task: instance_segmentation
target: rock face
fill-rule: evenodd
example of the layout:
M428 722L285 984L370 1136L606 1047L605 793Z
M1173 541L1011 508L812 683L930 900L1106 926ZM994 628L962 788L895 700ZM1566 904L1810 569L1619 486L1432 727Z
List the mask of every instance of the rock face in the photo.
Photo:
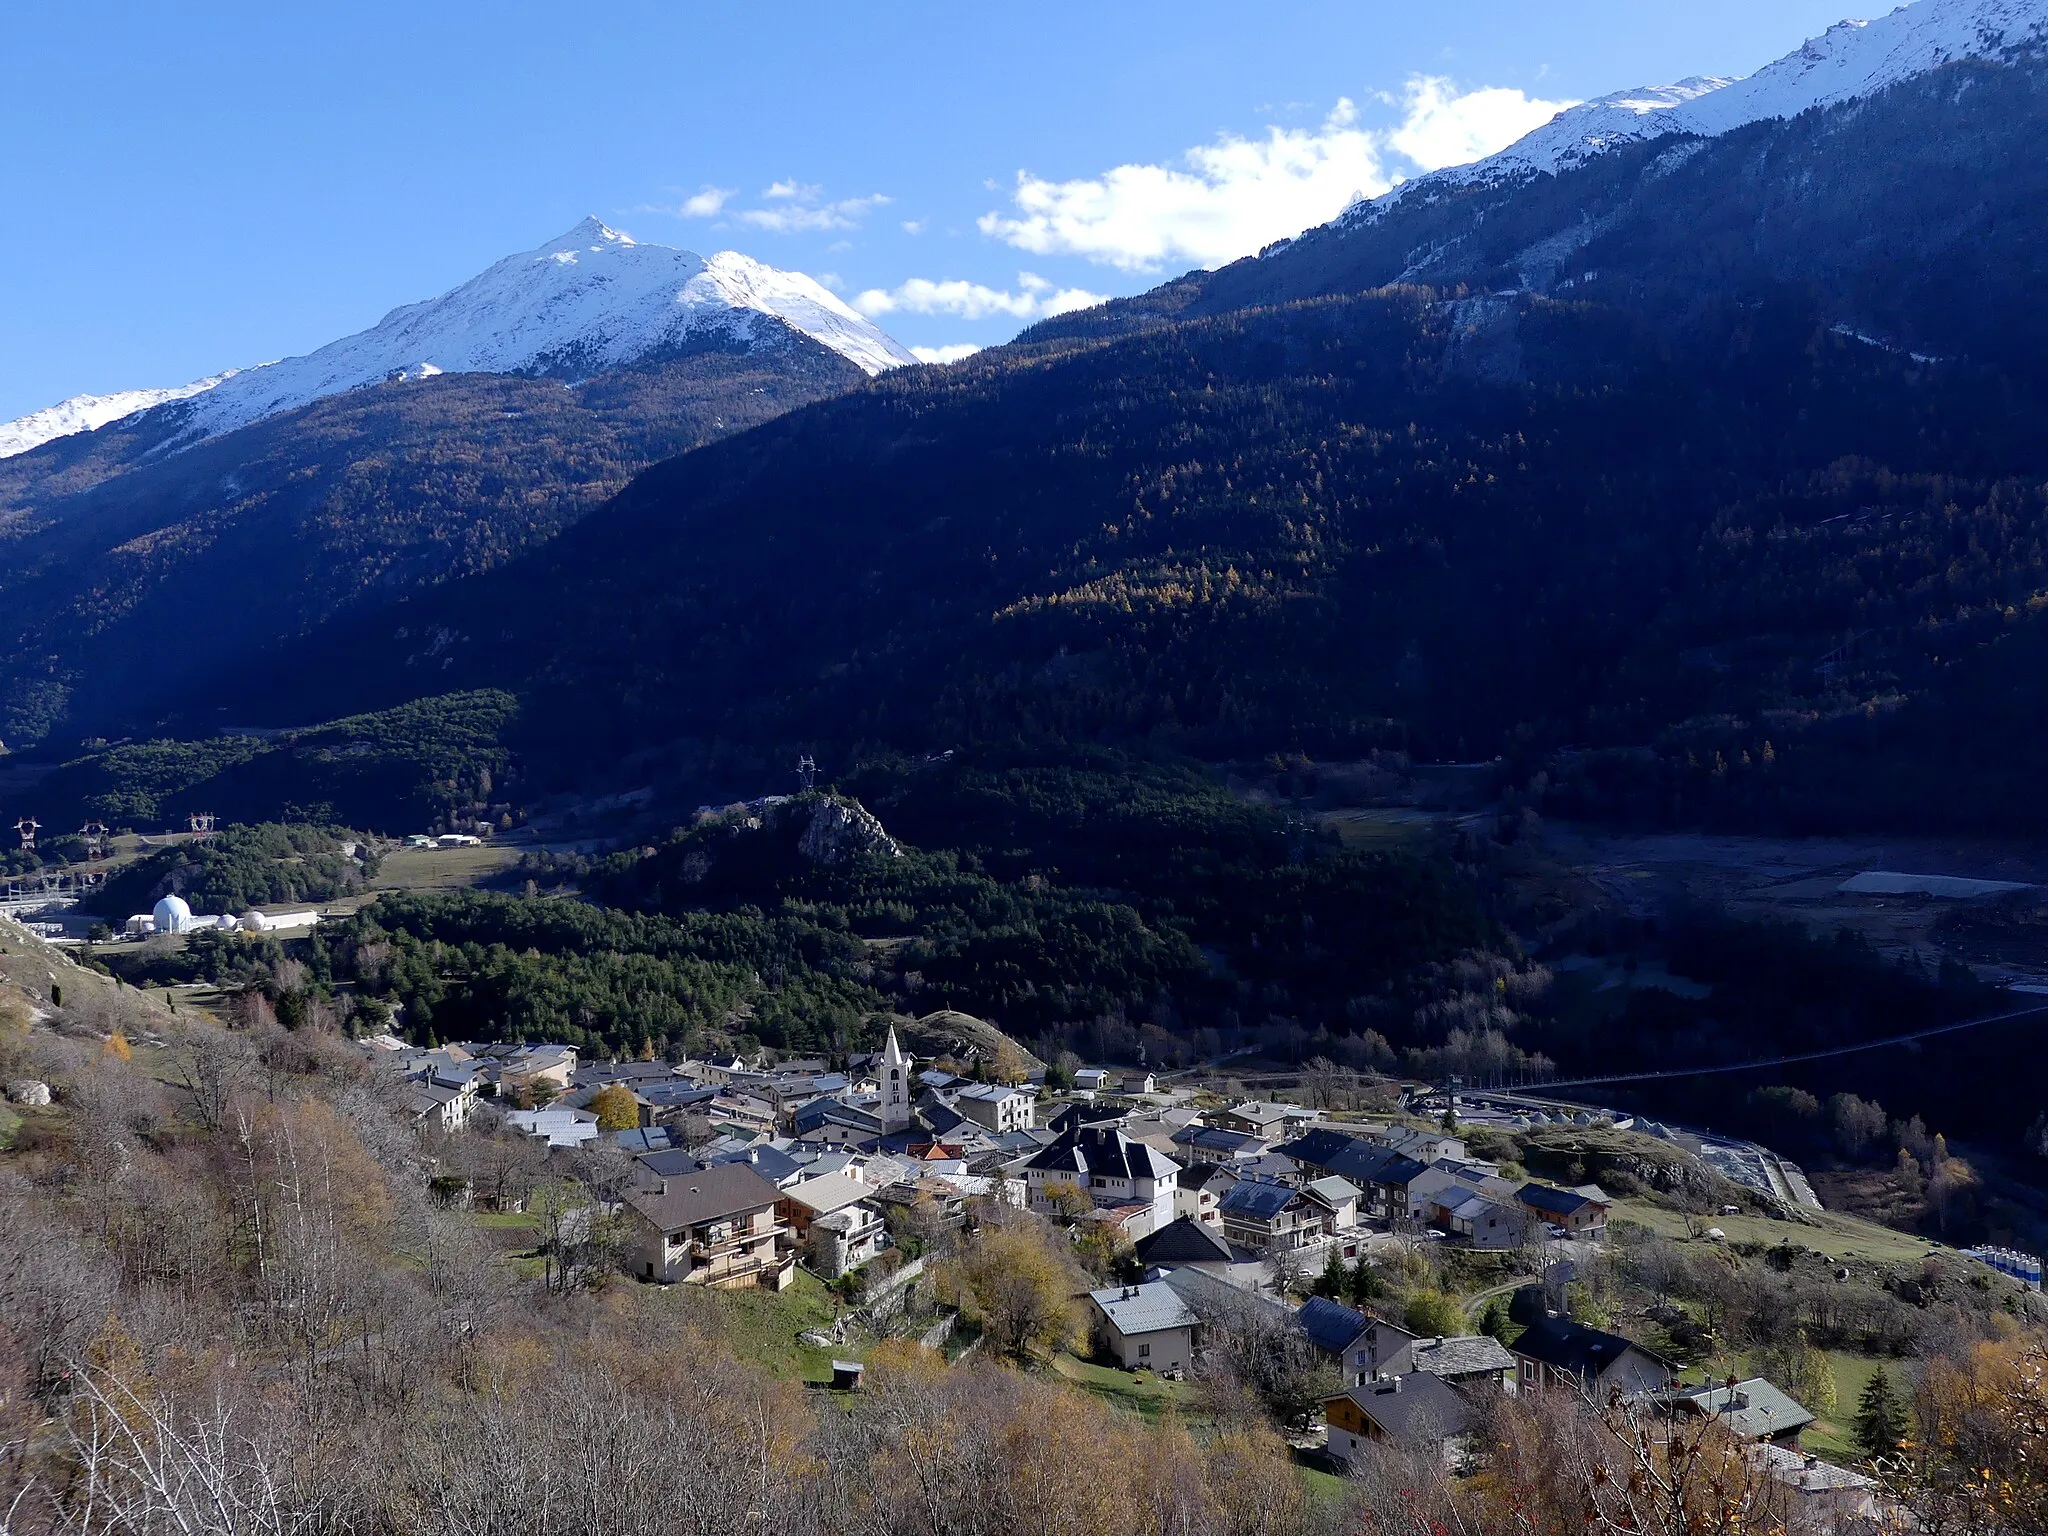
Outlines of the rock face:
M811 861L833 865L862 854L874 854L891 858L902 857L901 848L872 813L856 802L821 800L811 810L810 819L799 841L799 852Z
M49 1105L52 1101L50 1088L47 1083L39 1080L24 1079L11 1082L8 1086L8 1098L19 1104L36 1107Z

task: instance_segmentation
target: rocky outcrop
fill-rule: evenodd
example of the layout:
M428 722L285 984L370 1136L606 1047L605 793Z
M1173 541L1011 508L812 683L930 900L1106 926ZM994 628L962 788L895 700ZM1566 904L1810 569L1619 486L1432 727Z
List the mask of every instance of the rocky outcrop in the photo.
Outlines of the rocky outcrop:
M902 847L889 835L878 818L857 802L823 799L812 802L792 802L791 810L809 810L809 820L797 845L803 858L832 866L853 857L870 854L891 858L902 857Z

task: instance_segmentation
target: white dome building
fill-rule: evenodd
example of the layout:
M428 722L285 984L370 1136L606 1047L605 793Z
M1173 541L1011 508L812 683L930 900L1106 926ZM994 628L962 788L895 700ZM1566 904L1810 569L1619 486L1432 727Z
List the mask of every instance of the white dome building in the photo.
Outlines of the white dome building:
M174 894L165 897L158 902L153 910L154 932L158 934L183 934L193 929L193 914L188 904L180 897Z

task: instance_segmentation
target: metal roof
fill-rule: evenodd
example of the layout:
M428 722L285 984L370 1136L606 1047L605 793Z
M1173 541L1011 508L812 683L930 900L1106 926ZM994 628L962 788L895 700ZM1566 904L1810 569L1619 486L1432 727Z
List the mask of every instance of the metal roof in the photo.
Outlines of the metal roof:
M1225 1213L1260 1220L1266 1220L1278 1215L1300 1196L1300 1192L1291 1186L1241 1179L1219 1202L1219 1210Z
M1372 1319L1362 1313L1327 1298L1311 1297L1296 1314L1296 1321L1317 1347L1330 1354L1341 1354L1371 1326Z
M1121 1335L1130 1336L1192 1326L1199 1321L1198 1316L1175 1289L1162 1281L1133 1286L1092 1291L1089 1297Z
M1732 1390L1725 1383L1672 1394L1673 1405L1682 1404L1703 1415L1718 1418L1737 1434L1752 1439L1770 1439L1815 1422L1815 1416L1765 1378L1757 1377L1737 1382Z

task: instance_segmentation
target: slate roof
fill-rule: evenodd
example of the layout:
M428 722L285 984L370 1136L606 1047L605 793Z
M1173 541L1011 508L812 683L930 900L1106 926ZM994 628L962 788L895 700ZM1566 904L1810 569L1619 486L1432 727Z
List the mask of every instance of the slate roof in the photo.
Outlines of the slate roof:
M1414 1370L1448 1380L1457 1380L1473 1376L1511 1371L1515 1368L1514 1358L1500 1342L1488 1336L1480 1335L1430 1340L1416 1340L1405 1350Z
M1174 1144L1211 1158L1231 1158L1247 1151L1255 1152L1263 1147L1263 1138L1254 1135L1195 1124L1190 1124L1174 1132L1170 1138Z
M1356 1185L1378 1184L1404 1186L1427 1169L1426 1165L1400 1152L1365 1139L1321 1128L1273 1150L1305 1167L1344 1177Z
M757 1145L746 1149L744 1159L769 1181L778 1184L796 1174L806 1166L804 1162L773 1146Z
M672 1179L664 1195L630 1191L625 1198L630 1206L663 1232L673 1232L706 1222L773 1205L778 1197L776 1188L745 1163L731 1163L700 1170L695 1176Z
M1726 1383L1673 1393L1669 1399L1674 1406L1682 1405L1702 1415L1717 1417L1738 1435L1751 1439L1772 1439L1815 1422L1815 1416L1766 1379L1759 1377L1737 1382L1732 1393Z
M1195 1312L1174 1288L1163 1282L1151 1282L1133 1287L1108 1288L1091 1292L1090 1298L1124 1337L1195 1325L1199 1320Z
M1311 1297L1296 1314L1296 1321L1316 1346L1328 1354L1342 1354L1372 1324L1372 1319L1362 1313L1327 1298Z
M1220 1175L1235 1181L1239 1176L1235 1171L1226 1169L1216 1163L1206 1162L1197 1162L1181 1168L1176 1181L1180 1189L1201 1190Z
M1145 1265L1170 1265L1178 1263L1229 1262L1234 1258L1230 1247L1214 1229L1189 1217L1181 1217L1140 1240L1134 1246L1135 1257Z
M800 1133L827 1124L836 1124L867 1133L880 1134L882 1127L879 1115L835 1099L822 1098L805 1105L795 1112L794 1126Z
M1179 1172L1179 1165L1162 1153L1113 1129L1079 1126L1029 1160L1027 1169L1127 1179L1169 1179Z
M1668 1368L1668 1363L1652 1352L1620 1336L1593 1329L1566 1318L1544 1317L1531 1324L1514 1343L1513 1353L1588 1381L1595 1380L1631 1348Z
M1748 1452L1773 1481L1808 1492L1874 1490L1877 1486L1874 1479L1846 1468L1822 1461L1782 1446L1759 1444L1749 1448Z
M698 1085L687 1080L639 1081L631 1085L636 1095L650 1105L659 1108L684 1108L705 1103L717 1098L721 1091L718 1087Z
M1418 1373L1354 1387L1341 1396L1353 1402L1390 1439L1405 1445L1428 1445L1461 1434L1471 1427L1476 1415L1470 1403L1436 1376ZM1339 1399L1333 1396L1324 1400L1326 1405Z
M666 1178L673 1178L697 1170L700 1166L698 1159L686 1149L675 1148L653 1151L639 1155L636 1160L653 1174Z

